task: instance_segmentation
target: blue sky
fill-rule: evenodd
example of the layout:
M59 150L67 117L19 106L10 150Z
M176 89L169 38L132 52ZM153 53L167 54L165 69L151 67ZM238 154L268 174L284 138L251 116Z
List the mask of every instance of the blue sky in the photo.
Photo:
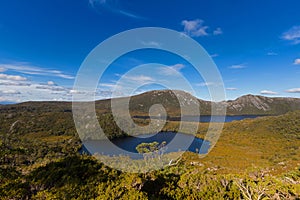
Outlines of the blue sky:
M201 44L211 56L218 67L223 79L226 90L227 99L233 99L248 93L269 96L279 96L300 97L300 2L296 0L277 1L269 0L262 1L254 0L215 0L207 1L191 0L187 1L171 0L160 1L156 0L147 1L133 0L129 1L115 0L53 0L49 1L31 0L27 1L15 0L0 1L0 103L11 102L19 102L33 100L72 100L72 94L76 92L72 89L76 74L82 62L93 48L109 37L126 30L142 27L162 27L185 33ZM152 62L160 63L180 73L190 81L199 98L210 99L206 86L215 83L205 83L201 77L194 73L192 68L187 61L165 52L150 50L130 52L116 60L109 68L101 80L96 97L101 98L107 98L112 90L117 88L113 86L122 75L135 66ZM148 84L139 88L136 93L154 89L162 89L150 81L155 79L155 74L149 73L127 76L138 84ZM169 74L165 74L166 80L173 80Z

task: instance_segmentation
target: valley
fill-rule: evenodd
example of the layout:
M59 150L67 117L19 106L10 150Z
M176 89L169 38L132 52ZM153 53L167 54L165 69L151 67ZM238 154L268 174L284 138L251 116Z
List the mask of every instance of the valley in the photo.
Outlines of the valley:
M66 199L81 199L92 198L96 196L100 199L107 198L109 193L111 199L119 198L124 199L181 199L191 195L194 199L224 199L256 198L260 196L268 198L298 199L300 194L300 112L298 108L298 99L255 97L255 101L247 96L236 101L240 103L229 102L228 113L237 114L234 104L244 108L239 112L246 114L265 115L252 119L245 119L225 123L220 137L215 147L210 151L208 155L202 158L196 153L186 152L178 159L165 168L157 171L133 174L112 169L97 161L93 156L79 153L82 147L82 143L77 134L72 117L71 102L29 102L13 105L2 105L0 116L1 123L0 132L1 157L0 164L1 175L0 188L0 195L1 199L15 198L20 199L51 199L59 197ZM108 100L96 102L97 113L99 122L110 139L128 136L113 121L112 115L107 110ZM173 102L171 94L168 98L162 98L169 116L176 117L177 110L173 106ZM209 126L208 122L185 122L198 124L197 138L204 138ZM135 97L130 101L137 105L143 100L145 108L160 101L150 98L151 104L145 100L147 93ZM177 132L180 121L167 121L162 131ZM133 114L139 116L148 116L143 111L133 106ZM149 124L149 119L138 118L134 121L141 125ZM126 159L120 158L121 163L131 162ZM163 91L164 96L169 92ZM277 116L267 116L271 114Z

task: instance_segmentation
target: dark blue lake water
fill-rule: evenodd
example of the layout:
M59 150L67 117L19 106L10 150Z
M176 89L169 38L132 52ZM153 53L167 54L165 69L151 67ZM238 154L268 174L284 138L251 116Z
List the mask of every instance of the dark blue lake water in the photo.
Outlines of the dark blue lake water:
M187 134L170 132L162 132L157 134L149 134L143 135L136 137L128 137L116 139L112 140L112 142L105 140L85 141L81 152L85 152L91 154L96 154L94 153L102 154L110 156L123 155L129 156L134 159L140 159L144 157L140 154L137 154L136 146L142 143L150 143L156 141L159 143L165 142L171 145L167 145L165 149L165 153L183 151L187 150L188 151L202 154L207 153L210 143L199 138ZM180 121L209 122L231 122L237 120L241 120L249 118L253 118L260 117L257 115L240 115L238 116L202 116L198 117L192 116L185 116L181 119L182 118L170 118L167 120L176 121ZM146 119L150 117L142 116L135 116L135 118L141 118Z
M173 121L182 121L201 122L230 122L238 120L249 119L247 118L251 119L256 118L261 116L259 115L245 115L227 116L216 116L204 115L199 116L183 116L183 118L177 117L172 117L168 118L168 120ZM148 119L150 117L146 116L134 116L134 118Z
M160 143L160 144L165 141L167 144L164 148L164 153L176 152L185 150L197 153L207 153L208 149L209 149L210 143L207 141L197 138L192 135L170 132L161 132L157 134L152 134L142 135L138 137L128 137L116 139L112 140L113 144L107 140L85 141L83 146L82 152L87 152L91 154L97 153L111 156L118 155L127 155L134 159L139 159L144 157L140 154L137 154L136 146L142 143L148 143L156 141Z

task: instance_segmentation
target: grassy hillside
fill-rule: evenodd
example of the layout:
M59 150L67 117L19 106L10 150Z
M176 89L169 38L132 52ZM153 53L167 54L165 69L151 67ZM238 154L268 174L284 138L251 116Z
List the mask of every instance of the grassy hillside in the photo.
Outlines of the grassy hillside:
M246 169L258 169L263 168L270 171L270 173L276 174L285 171L294 169L295 166L300 165L300 111L292 112L281 116L263 117L255 119L246 119L241 121L237 121L225 124L222 134L216 145L207 157L204 158L202 162L207 163L210 167L219 168L217 169L223 172L234 173L234 172L239 173Z

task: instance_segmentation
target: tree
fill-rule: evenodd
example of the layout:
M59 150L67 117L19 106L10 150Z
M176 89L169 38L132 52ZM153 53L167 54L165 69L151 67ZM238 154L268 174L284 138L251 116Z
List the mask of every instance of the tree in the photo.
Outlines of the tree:
M156 141L155 141L151 143L142 143L137 146L136 149L138 152L139 153L146 153L157 152L157 151L165 146L166 142L164 141L160 144Z

